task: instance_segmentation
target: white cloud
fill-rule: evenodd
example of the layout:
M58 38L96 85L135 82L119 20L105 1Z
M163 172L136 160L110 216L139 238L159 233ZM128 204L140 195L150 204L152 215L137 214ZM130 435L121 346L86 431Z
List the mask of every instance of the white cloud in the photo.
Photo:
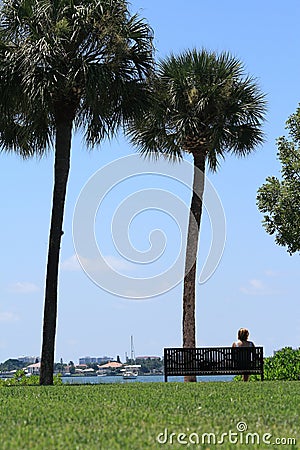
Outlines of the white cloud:
M13 322L18 320L20 318L17 315L11 312L0 312L0 322Z
M247 295L257 296L264 295L271 295L276 294L276 292L268 287L262 280L258 279L250 279L246 285L241 287L240 290L243 293Z
M251 281L250 279L250 283L249 281L251 287L256 290L260 290L264 289L264 285L262 281L257 279L252 279Z
M62 262L61 267L62 270L71 271L77 271L81 270L81 267L75 254L64 261Z
M10 284L7 289L9 292L19 294L27 294L37 292L41 289L35 284L30 282L16 282L11 284Z

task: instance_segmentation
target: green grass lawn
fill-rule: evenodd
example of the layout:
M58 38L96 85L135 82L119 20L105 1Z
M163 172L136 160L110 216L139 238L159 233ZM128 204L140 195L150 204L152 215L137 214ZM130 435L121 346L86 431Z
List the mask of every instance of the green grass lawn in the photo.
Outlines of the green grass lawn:
M300 421L299 417L300 393L300 382L277 382L249 383L236 382L170 383L134 383L126 384L40 387L34 386L0 387L1 420L1 450L13 449L18 450L26 449L53 450L68 449L111 450L126 449L130 450L172 448L184 448L207 449L211 448L230 449L300 448ZM287 443L289 438L296 440L296 444ZM247 427L247 431L242 431L242 427ZM220 442L213 445L214 439ZM281 440L279 445L275 439ZM206 433L212 433L209 437Z

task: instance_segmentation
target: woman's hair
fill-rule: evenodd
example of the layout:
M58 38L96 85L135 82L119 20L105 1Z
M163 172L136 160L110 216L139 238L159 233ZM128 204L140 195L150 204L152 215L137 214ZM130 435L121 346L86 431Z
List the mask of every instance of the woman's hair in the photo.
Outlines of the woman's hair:
M249 337L249 333L248 329L244 328L240 328L238 332L238 339L241 341L247 341L248 337Z

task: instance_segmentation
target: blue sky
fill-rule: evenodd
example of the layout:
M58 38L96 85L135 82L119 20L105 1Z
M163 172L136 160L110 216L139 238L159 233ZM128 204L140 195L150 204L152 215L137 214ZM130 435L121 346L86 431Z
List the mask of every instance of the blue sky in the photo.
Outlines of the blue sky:
M183 4L180 0L133 0L132 9L147 18L154 30L158 58L193 47L219 51L227 50L245 62L246 72L256 77L268 100L268 112L265 127L266 143L246 159L226 158L217 174L207 174L221 200L226 218L227 236L223 257L215 273L206 283L197 286L197 345L231 345L240 326L249 327L253 342L264 346L267 355L284 346L298 347L300 339L299 296L299 255L289 256L285 249L275 245L273 237L267 235L261 225L261 215L256 208L256 191L268 175L278 176L280 167L276 157L275 139L285 133L285 121L295 110L300 100L300 78L299 37L300 4L297 0L246 3L235 0L229 2L189 0ZM56 360L77 361L80 356L120 355L121 360L130 349L130 335L134 335L136 355L161 355L164 346L181 346L182 284L161 295L141 300L123 298L104 291L86 275L77 263L72 234L73 215L80 192L96 171L118 159L134 153L133 149L122 137L91 152L87 152L79 135L73 139L72 164L68 190L62 243L56 352ZM52 188L53 154L41 160L23 161L15 156L2 154L0 184L2 195L0 246L2 258L0 281L0 362L11 357L40 354L43 311L43 296ZM185 215L179 227L166 212L153 208L139 213L128 225L131 244L140 252L149 251L149 233L160 228L166 237L165 249L155 265L134 264L114 251L110 230L115 208L137 191L148 189L167 192L189 205L189 189L170 177L144 173L132 177L112 189L97 212L95 220L95 232L97 243L114 269L130 277L152 276L155 270L166 270L178 253L184 232ZM201 233L199 260L202 264L208 252L211 233L208 217L205 213ZM162 234L153 233L154 244L163 245ZM137 207L143 208L142 202L137 199ZM124 174L131 166L124 164Z

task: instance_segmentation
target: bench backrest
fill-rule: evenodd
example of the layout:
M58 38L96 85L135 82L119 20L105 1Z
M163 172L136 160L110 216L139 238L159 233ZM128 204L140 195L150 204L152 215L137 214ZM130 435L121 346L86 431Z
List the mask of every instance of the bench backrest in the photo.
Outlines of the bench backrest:
M237 374L245 372L260 374L263 378L263 347L205 347L201 348L164 348L164 364L165 376L176 375L190 375Z

